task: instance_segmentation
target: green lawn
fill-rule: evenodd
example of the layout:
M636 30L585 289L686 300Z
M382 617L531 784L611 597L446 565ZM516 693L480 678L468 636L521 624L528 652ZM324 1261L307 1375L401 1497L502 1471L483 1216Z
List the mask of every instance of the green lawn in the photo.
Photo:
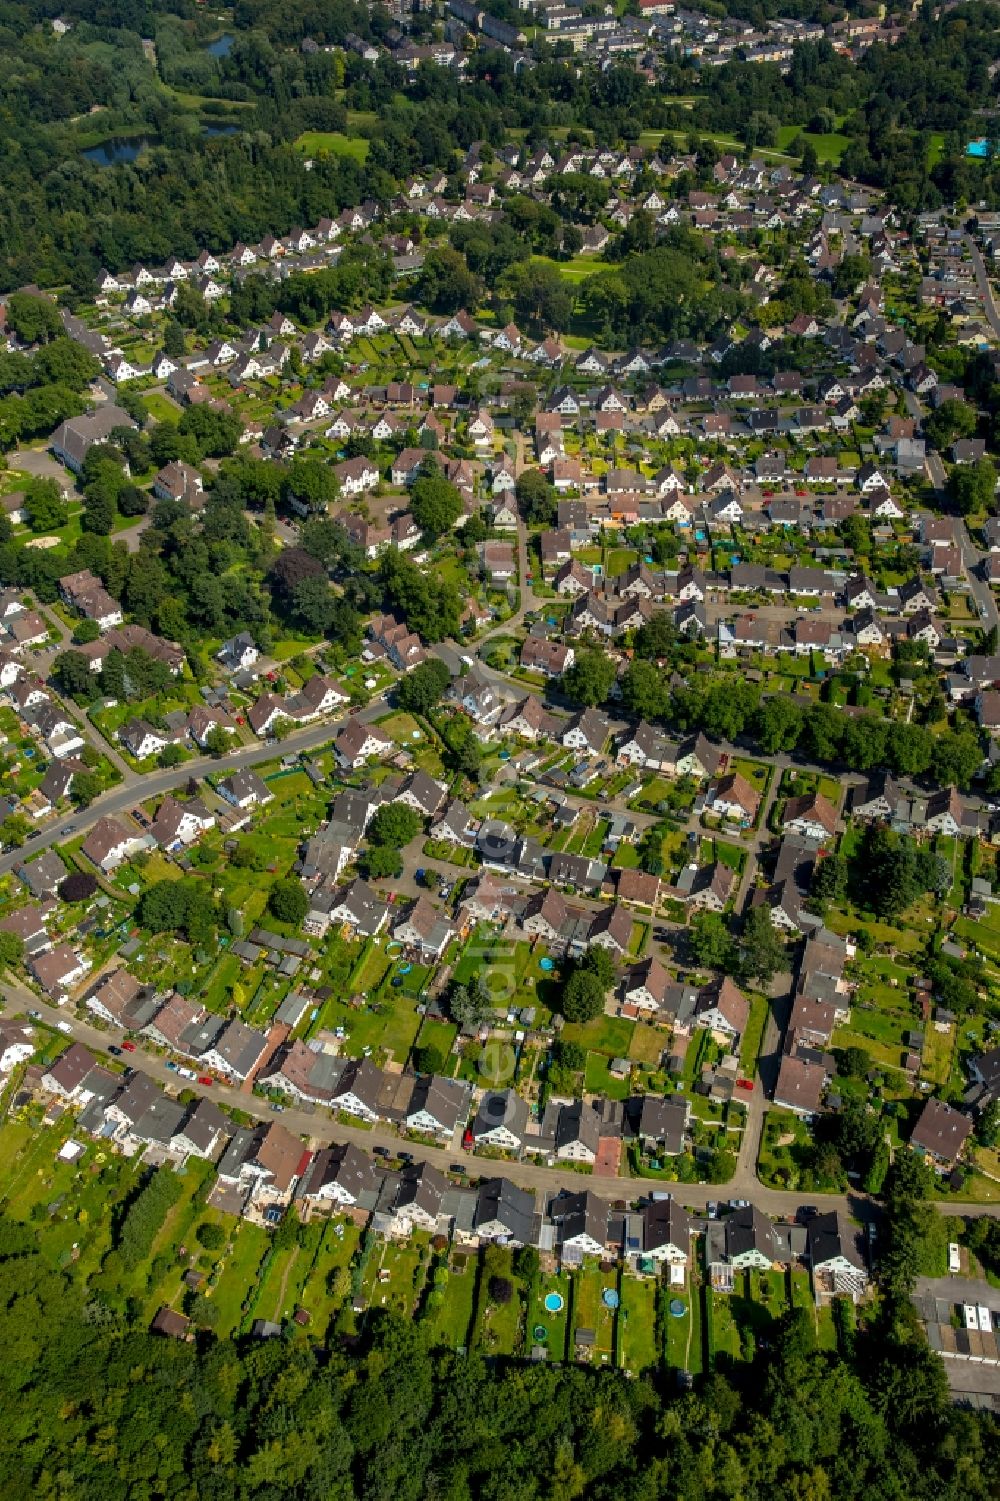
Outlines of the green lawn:
M521 1284L514 1275L512 1265L513 1252L506 1248L497 1246L488 1248L480 1265L477 1299L477 1316L472 1337L473 1342L489 1354L519 1354L522 1347L522 1311ZM495 1275L508 1283L512 1291L509 1301L504 1302L491 1296L489 1285Z
M348 136L339 132L305 131L295 141L296 146L310 156L327 153L344 157L350 157L361 165L366 161L371 144L368 139L358 136Z
M595 274L608 271L608 265L592 255L579 255L567 261L555 261L543 256L531 256L532 262L556 267L562 278L577 285Z
M814 146L818 158L821 163L837 164L850 142L850 138L838 132L820 134L809 132L796 125L785 125L778 128L776 145L779 150L787 152L792 142L800 135Z
M668 1313L666 1321L664 1358L669 1367L679 1370L687 1370L697 1375L704 1369L704 1337L700 1290L693 1287L683 1291L678 1290L677 1298L684 1306L680 1318Z
M592 1329L596 1335L596 1343L593 1348L595 1364L610 1363L614 1347L614 1313L603 1304L602 1297L603 1290L616 1286L616 1273L603 1273L597 1266L587 1266L573 1274L573 1294L572 1315L574 1334L577 1329Z
M309 1312L312 1322L311 1326L318 1338L323 1338L339 1310L340 1300L334 1296L331 1283L339 1268L347 1268L358 1247L360 1236L359 1228L349 1221L337 1218L324 1222L316 1222L310 1229L319 1229L320 1235L318 1247L311 1256L300 1294L301 1305Z
M742 1345L740 1332L734 1313L729 1295L714 1293L710 1288L706 1288L704 1294L706 1302L706 1314L712 1330L712 1346L715 1359L721 1356L736 1360L742 1359Z
M630 1093L629 1077L620 1078L609 1073L609 1058L605 1054L590 1051L587 1055L584 1084L587 1093L601 1094L613 1099L626 1099Z
M242 1220L236 1226L230 1242L228 1253L223 1255L221 1271L212 1292L213 1300L219 1310L217 1329L220 1334L232 1333L239 1325L243 1316L243 1307L255 1287L263 1258L269 1247L271 1238L268 1231ZM220 1217L221 1222L231 1225L233 1221Z
M431 1343L452 1350L464 1349L468 1344L469 1328L473 1313L477 1271L475 1256L461 1256L453 1259L442 1301L425 1315L425 1326L430 1333Z
M411 1316L423 1285L422 1256L427 1240L426 1236L414 1234L410 1240L401 1243L387 1242L372 1257L364 1275L362 1295L373 1308L385 1308L407 1317Z
M749 1020L741 1042L740 1051L740 1064L743 1075L752 1079L763 1040L769 1013L768 1003L765 997L755 994L751 999Z
M620 1285L621 1297L619 1324L620 1363L627 1369L637 1374L657 1365L660 1357L656 1336L655 1312L656 1294L656 1283L650 1279L623 1276Z
M625 1019L603 1014L586 1023L568 1023L561 1034L567 1041L578 1043L586 1049L612 1056L628 1056L633 1030L635 1024Z
M151 416L158 422L166 422L176 424L180 415L176 406L162 394L156 391L143 394L142 403ZM130 518L130 524L135 524L135 518Z

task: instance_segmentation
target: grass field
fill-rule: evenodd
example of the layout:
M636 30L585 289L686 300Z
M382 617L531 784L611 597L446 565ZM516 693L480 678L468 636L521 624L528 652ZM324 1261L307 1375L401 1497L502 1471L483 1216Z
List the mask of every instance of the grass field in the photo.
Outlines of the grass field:
M820 163L837 164L850 142L850 138L838 132L819 134L808 132L795 125L779 126L777 137L777 148L786 152L791 144L800 134L814 146Z
M621 1298L618 1325L618 1339L621 1365L637 1374L660 1363L660 1353L657 1342L655 1317L656 1283L649 1279L622 1277L620 1286Z
M740 1045L740 1064L742 1073L747 1077L753 1078L757 1058L760 1052L767 1023L769 1010L767 1000L762 996L756 995L751 999L749 1020Z
M430 1333L432 1344L452 1350L464 1349L468 1345L469 1329L473 1313L476 1281L476 1265L473 1257L462 1257L453 1264L445 1287L443 1299L438 1306L426 1314L425 1326Z
M604 1289L615 1286L615 1274L603 1273L598 1267L586 1267L574 1274L574 1292L572 1309L574 1340L579 1329L593 1330L596 1336L596 1342L592 1347L594 1364L607 1364L611 1362L614 1348L614 1313L603 1304L602 1295Z
M416 1301L423 1285L422 1258L427 1236L415 1234L410 1240L402 1243L386 1243L372 1257L364 1275L362 1296L370 1308L387 1308L407 1318L412 1315Z
M587 1093L600 1094L612 1099L626 1099L631 1091L628 1077L620 1078L609 1073L609 1059L604 1053L588 1052L585 1071L584 1088Z
M476 1319L472 1339L487 1352L509 1354L519 1353L522 1345L521 1332L522 1307L521 1284L513 1274L512 1253L509 1249L496 1246L488 1249L484 1256L489 1258L488 1267L485 1258L480 1264ZM506 1303L491 1296L490 1284L495 1276L508 1283L512 1294Z
M237 1226L230 1242L230 1249L213 1292L213 1299L219 1311L217 1329L220 1334L229 1333L236 1329L241 1321L243 1304L256 1284L261 1263L270 1243L268 1231L242 1220Z
M567 1024L562 1035L567 1041L577 1043L586 1048L612 1056L628 1056L634 1024L627 1020L602 1014L589 1022Z
M360 163L366 160L370 147L370 141L363 137L348 136L340 132L305 131L296 139L296 146L311 156L327 153L351 158Z
M546 1338L541 1341L549 1352L548 1359L561 1360L567 1358L567 1339L569 1324L570 1287L567 1273L540 1276L537 1293L528 1308L526 1324L527 1337L530 1343L535 1343L534 1332L537 1325L546 1330ZM551 1293L557 1293L563 1300L563 1309L554 1313L544 1308L544 1298Z
M579 285L591 276L609 270L608 264L592 256L581 255L564 262L552 260L546 257L532 256L532 262L553 266L566 281Z
M693 1288L677 1296L685 1308L680 1318L669 1315L666 1322L664 1355L667 1364L673 1369L690 1371L693 1375L700 1373L704 1367L704 1337L700 1290Z
M142 395L142 403L153 419L159 422L168 422L176 425L180 415L176 406L163 395L155 390Z
M634 1061L654 1066L658 1064L665 1047L666 1035L663 1031L646 1023L636 1022L634 1027L627 1056Z

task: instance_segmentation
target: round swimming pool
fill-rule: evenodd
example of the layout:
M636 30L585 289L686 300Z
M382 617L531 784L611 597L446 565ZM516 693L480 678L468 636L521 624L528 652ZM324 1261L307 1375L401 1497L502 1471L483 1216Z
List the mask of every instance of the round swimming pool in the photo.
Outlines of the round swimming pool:
M554 1314L560 1313L564 1307L564 1298L557 1292L554 1291L547 1294L544 1300L543 1306L547 1312Z

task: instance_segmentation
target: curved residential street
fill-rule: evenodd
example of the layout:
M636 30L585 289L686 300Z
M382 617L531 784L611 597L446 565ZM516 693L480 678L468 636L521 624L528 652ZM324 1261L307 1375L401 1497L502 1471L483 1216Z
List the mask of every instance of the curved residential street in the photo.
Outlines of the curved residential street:
M83 833L105 816L127 814L138 802L170 791L189 778L290 757L328 745L348 716L341 715L293 732L280 743L265 741L240 747L220 758L200 756L178 767L141 774L127 767L123 781L79 813L55 820L22 848L0 855L0 872L8 872L43 849ZM535 1192L587 1188L609 1199L630 1199L658 1184L649 1179L581 1175L569 1169L468 1157L457 1147L432 1147L401 1137L391 1128L341 1124L322 1110L310 1111L289 1105L279 1113L284 1124L317 1144L350 1140L365 1149L407 1150L413 1158L444 1169L462 1163L479 1178L496 1172ZM721 1198L747 1198L775 1217L790 1217L806 1200L868 1219L882 1212L876 1202L858 1193L843 1196L773 1190L762 1185L755 1174L758 1149L768 1106L759 1077L747 1101L747 1120L734 1177L724 1185L673 1185L683 1203L697 1212ZM72 1036L103 1054L114 1036L37 999L22 983L0 983L0 998L8 1016L36 1010L49 1025L64 1024ZM763 757L775 770L758 828L741 840L748 854L735 908L740 911L750 889L760 848L768 841L767 814L783 769L792 766L821 770L784 753ZM210 1087L184 1080L184 1086L266 1121L277 1117L269 1102L217 1082ZM141 1047L128 1055L128 1064L175 1090L181 1081L160 1056ZM539 690L510 679L479 661L476 670L510 696ZM943 1212L975 1216L996 1212L996 1206L950 1202L939 1205ZM457 642L442 642L433 649L455 671L461 670L462 646ZM385 714L388 689L379 694L355 717L369 723ZM402 894L416 894L408 853L402 883L394 883ZM521 614L533 597L523 590ZM524 528L519 528L519 551L525 547ZM645 822L643 814L634 814L637 824ZM593 806L589 800L573 798L582 805ZM736 747L722 746L733 755Z
M382 1146L394 1153L404 1149L416 1161L427 1161L442 1171L461 1164L474 1177L502 1176L533 1192L581 1191L584 1187L604 1198L630 1200L653 1188L674 1192L684 1205L697 1213L721 1199L747 1198L774 1218L791 1218L804 1203L842 1211L862 1220L878 1217L882 1211L877 1202L861 1194L833 1195L774 1190L759 1184L755 1170L758 1145L767 1107L758 1083L749 1099L746 1127L735 1176L724 1185L668 1184L643 1178L584 1176L570 1168L550 1168L525 1162L493 1161L464 1154L459 1147L433 1147L405 1137L386 1127L369 1128L344 1124L318 1109L314 1113L289 1105L276 1114L269 1102L242 1090L218 1083L206 1087L192 1080L180 1080L159 1055L141 1046L121 1060L173 1090L182 1087L262 1120L280 1119L287 1128L309 1139L314 1146L349 1141L366 1151ZM67 1025L73 1038L103 1056L114 1036L36 999L25 987L8 981L0 983L4 1014L11 1018L35 1009L48 1025ZM942 1212L976 1217L997 1212L995 1205L965 1204L951 1201L937 1205Z

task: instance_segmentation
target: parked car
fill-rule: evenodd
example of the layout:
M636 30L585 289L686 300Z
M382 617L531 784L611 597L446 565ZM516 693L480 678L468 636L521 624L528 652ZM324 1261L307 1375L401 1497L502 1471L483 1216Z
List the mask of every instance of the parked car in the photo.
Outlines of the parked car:
M213 1084L215 1081L213 1076L204 1075L202 1076L198 1076L197 1081L200 1085L208 1086Z
M71 1034L72 1029L69 1023L61 1019L57 1024L57 1029L66 1034Z
M30 1009L27 1014L30 1019L36 1021L42 1020L42 1013L36 1009Z
M122 1043L122 1047L125 1051L132 1052L136 1051L136 1044L131 1041L127 1040Z
M754 1088L754 1084L752 1080L748 1079L737 1079L737 1087L752 1092Z
M107 1050L112 1056L122 1056L122 1048L116 1045L109 1044Z
M269 1107L272 1112L277 1113L283 1113L285 1109L284 1105L276 1102L271 1102Z
M181 1066L177 1070L180 1076L190 1080L196 1080L197 1076L194 1070Z
M166 1068L171 1071L177 1071L178 1066L175 1062L171 1061L167 1061L165 1065Z

